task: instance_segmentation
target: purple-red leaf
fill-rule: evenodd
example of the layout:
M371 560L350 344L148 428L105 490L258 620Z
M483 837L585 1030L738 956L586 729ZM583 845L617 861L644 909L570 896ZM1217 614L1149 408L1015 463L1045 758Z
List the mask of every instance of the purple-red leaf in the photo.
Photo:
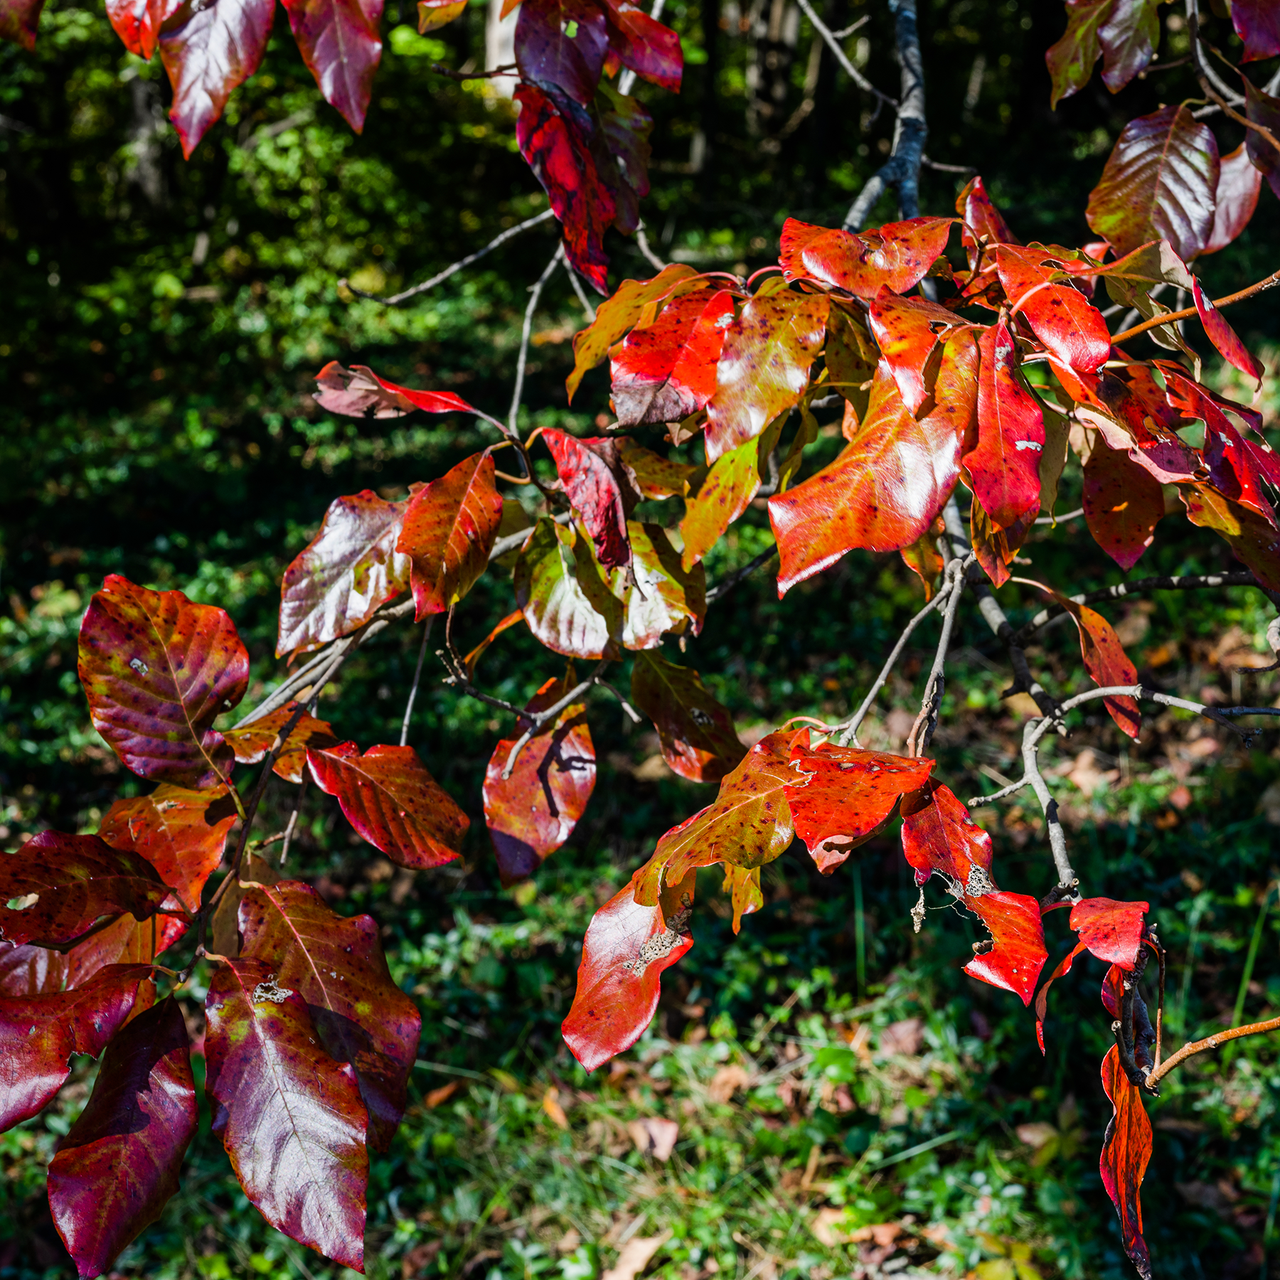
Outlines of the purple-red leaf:
M517 738L500 739L488 763L483 789L484 817L495 849L502 884L506 887L532 875L546 858L565 843L584 812L596 781L596 757L583 702L574 702L547 723L524 745L509 778L501 777ZM577 682L571 673L547 681L528 703L527 710L534 714L560 701Z
M655 651L639 653L632 670L631 695L636 708L652 720L657 731L663 760L680 776L695 782L718 782L741 761L747 749L738 741L730 714L703 685L697 670L672 664Z
M379 62L382 46L378 32L383 8L383 0L282 0L299 50L327 102L335 107L357 134L362 131L371 94L373 76Z
M409 557L417 620L445 611L464 596L484 572L503 514L503 501L495 486L495 465L491 454L487 450L463 460L442 477L425 485L410 497L396 544L396 552Z
M869 301L883 286L901 295L920 282L944 251L954 218L921 217L884 225L877 230L865 230L857 234L814 226L789 218L782 229L780 261L786 280L808 278L841 288Z
M182 0L107 0L106 7L107 16L116 33L130 52L149 61L157 46L163 22L181 7Z
M1090 227L1112 245L1118 255L1125 255L1152 240L1166 239L1185 262L1203 251L1212 232L1220 165L1216 141L1209 127L1197 122L1187 107L1173 104L1130 122L1123 130L1107 162L1101 180L1091 194L1086 215Z
M1272 0L1234 0L1230 7L1232 23L1244 43L1245 51L1242 62L1256 61L1280 54L1280 13Z
M0 38L19 44L29 51L34 49L40 16L45 0L0 0Z
M661 974L694 945L688 926L696 884L696 871L690 871L681 882L668 885L650 906L635 901L635 879L596 912L585 934L574 1002L562 1026L563 1039L583 1067L590 1072L636 1042L652 1018L659 998Z
M1163 488L1147 469L1132 461L1127 452L1114 449L1100 439L1095 442L1083 469L1083 505L1087 527L1098 544L1123 570L1130 570L1152 543L1156 524L1164 515Z
M935 762L931 760L912 758L825 743L811 748L802 732L791 747L790 764L799 776L783 788L797 836L804 841L820 871L828 875L847 859L852 850L874 836L893 815L902 796L925 786Z
M603 69L607 46L605 16L596 0L523 0L517 18L514 47L518 69L525 80L555 85L583 106L592 102Z
M244 1192L271 1226L336 1262L362 1272L368 1157L366 1145L367 1117L352 1064L336 1062L317 1046L317 1031L302 993L278 982L275 967L262 959L222 960L211 978L206 1005L207 1092L216 1104L212 1130L221 1138Z
M239 907L238 925L243 941L242 956L267 964L280 988L296 990L306 1006L324 1052L338 1062L352 1064L368 1114L368 1142L376 1150L387 1151L406 1106L406 1085L418 1047L421 1019L414 1002L397 987L389 973L379 939L379 927L370 915L336 916L310 886L297 881L283 881L267 887L247 889Z
M1246 152L1250 161L1267 180L1273 192L1280 198L1280 153L1267 138L1254 129L1247 129L1245 140ZM1249 79L1245 78L1246 114L1248 120L1269 129L1273 136L1280 138L1280 100L1256 88Z
M181 1163L197 1128L198 1114L186 1025L177 1003L171 996L130 1021L108 1045L89 1102L59 1145L48 1169L49 1204L56 1227L82 1278L101 1275L124 1247L157 1219L178 1188Z
M660 23L629 0L604 0L610 48L621 63L642 78L672 92L679 92L682 78L683 60L679 36L676 32Z
M451 392L416 390L385 381L366 366L357 365L348 370L335 361L331 361L316 376L318 390L313 394L318 403L329 411L349 416L378 419L399 417L417 410L433 413L460 412L474 415L477 411L462 398Z
M1245 143L1220 158L1220 173L1216 191L1214 223L1203 254L1216 252L1235 240L1243 231L1253 216L1261 190L1262 172L1253 163Z
M1120 1220L1125 1251L1143 1280L1151 1280L1152 1270L1143 1232L1142 1215L1139 1192L1152 1151L1152 1128L1141 1098L1140 1089L1129 1080L1120 1063L1117 1045L1110 1048L1102 1063L1101 1076L1104 1089L1113 1107L1113 1116L1108 1123L1099 1162L1099 1171L1106 1190L1116 1208Z
M369 489L337 499L329 506L319 532L286 570L282 580L277 656L307 652L361 627L381 605L403 592L410 585L410 558L396 551L406 506L380 498Z
M13 854L0 854L0 902L31 899L22 908L0 905L0 935L17 945L61 946L82 936L103 918L129 913L139 921L152 917L170 892L149 861L135 853L112 848L96 835L71 835L49 830L38 834Z
M335 746L339 740L328 723L303 712L292 729L273 765L273 772L286 781L297 784L301 782L306 763L306 751L309 745L319 748ZM297 702L289 702L242 727L226 731L225 737L232 747L239 763L252 764L264 759L273 746L280 733L298 710Z
M395 863L415 870L438 866L457 857L470 820L435 781L411 746L374 745L363 756L353 741L326 749L308 748L307 759L313 779L325 793L336 797L346 818L363 838L379 849Z
M624 566L632 560L627 532L628 497L635 496L624 492L624 486L631 487L619 462L616 442L607 438L580 439L560 430L547 428L541 434L551 452L564 493L594 543L598 563L605 569Z
M79 643L79 673L95 728L133 772L150 779L201 789L219 786L231 773L235 757L222 736L211 728L216 716L240 703L248 684L249 657L229 616L220 608L192 603L181 591L148 591L115 574L94 595L81 625Z
M1256 382L1260 386L1265 370L1261 362L1249 352L1234 330L1205 294L1198 278L1193 276L1193 298L1200 319L1210 340L1222 356L1231 364Z

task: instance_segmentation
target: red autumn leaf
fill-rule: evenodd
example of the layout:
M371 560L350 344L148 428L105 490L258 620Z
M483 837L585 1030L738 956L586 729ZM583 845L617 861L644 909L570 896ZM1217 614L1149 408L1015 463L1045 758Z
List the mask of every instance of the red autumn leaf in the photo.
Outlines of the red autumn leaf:
M903 401L910 412L916 414L932 391L935 370L926 373L926 367L946 327L952 326L957 322L953 314L925 299L900 297L887 289L882 289L869 304L868 317L871 331L896 382Z
M405 504L386 501L367 489L357 494L338 498L329 506L319 532L287 568L282 580L277 656L307 652L359 628L384 604L404 591L410 585L410 557L395 551L405 512Z
M682 78L683 60L680 39L676 32L660 23L628 0L603 0L610 48L622 64L647 81L673 92L679 92Z
M1134 967L1145 929L1143 917L1150 909L1146 901L1123 902L1104 898L1093 898L1079 901L1073 906L1069 920L1070 928L1077 933L1080 941L1093 955L1109 964L1117 965L1126 971L1131 971Z
M143 777L202 789L217 786L230 775L234 760L232 750L212 727L216 715L237 705L247 689L249 657L229 616L220 608L192 603L181 591L149 591L117 575L109 575L91 602L80 627L79 676L86 693L94 726L130 770Z
M600 81L592 110L595 118L597 143L594 152L601 180L613 195L616 207L615 226L625 234L633 234L639 225L639 200L650 193L648 170L651 153L649 140L654 119L636 98L622 94L606 79Z
M519 10L514 39L517 66L524 80L557 86L583 106L592 102L603 69L607 45L605 17L601 7L593 0L523 0Z
M0 934L17 945L59 946L79 938L101 919L128 913L141 921L153 915L170 893L152 865L138 854L112 848L96 835L72 835L46 830L25 843L15 854L0 855L0 903L37 896L22 908L0 905Z
M662 884L678 884L694 869L720 862L751 870L772 861L785 852L795 833L784 788L797 778L788 765L792 743L801 731L777 731L767 736L750 749L741 762L723 778L715 801L665 833L658 842L654 855L635 877L636 901L649 905L655 904Z
M516 599L534 636L547 647L566 656L590 659L617 655L624 619L623 605L610 590L592 550L591 540L571 527L541 517L521 550L512 576Z
M882 286L902 295L917 284L944 252L954 218L921 217L884 225L878 229L853 233L813 226L788 218L782 230L780 263L786 280L809 278L840 288L868 300L876 296Z
M943 785L931 780L924 788L903 798L902 848L920 886L935 872L947 880L949 891L980 918L992 938L989 949L979 952L964 968L965 973L1018 995L1026 1005L1031 1001L1037 979L1047 957L1039 905L1033 897L998 890L992 875L991 837L974 823L964 805Z
M1265 369L1261 362L1249 352L1231 326L1205 294L1198 278L1193 277L1193 298L1200 319L1210 340L1222 356L1231 364L1260 385Z
M513 94L521 110L515 126L518 148L540 182L563 229L565 247L570 265L602 294L606 293L607 258L603 246L603 235L618 212L614 196L602 180L591 147L594 130L589 115L569 97L544 91L535 85L521 83Z
M29 51L34 50L39 21L45 0L5 0L0 5L0 39L17 43Z
M1245 140L1246 152L1251 163L1265 177L1273 192L1280 198L1280 152L1262 135L1254 129L1247 129ZM1256 88L1248 78L1244 78L1246 99L1245 109L1247 120L1269 129L1273 136L1280 137L1280 100Z
M326 101L335 107L355 132L362 132L371 95L372 82L382 49L379 28L383 7L382 0L282 0L298 49Z
M962 459L971 479L975 497L998 529L1007 529L1026 514L1038 511L1040 490L1039 465L1045 441L1043 416L1039 403L1018 378L1018 348L1003 320L983 331L979 339L981 362L978 380L977 445Z
M0 996L23 996L48 994L62 991L66 985L67 957L61 953L30 945L17 946L0 938Z
M1152 543L1156 524L1164 516L1164 499L1162 486L1147 470L1131 460L1127 452L1117 451L1099 439L1095 444L1083 469L1083 505L1087 526L1098 545L1124 570L1130 570Z
M926 602L932 600L935 592L935 584L946 563L937 548L937 540L945 530L940 515L915 542L899 550L905 565L920 578Z
M618 462L615 441L605 438L579 439L562 431L548 428L541 433L554 459L563 491L595 545L598 562L606 569L627 565L631 559L631 550L627 535L627 499L622 486L628 482Z
M797 835L804 841L820 871L827 875L846 860L853 849L875 835L896 811L901 796L925 786L935 762L826 743L811 748L802 732L791 747L790 764L799 777L783 788Z
M634 559L629 571L634 575L634 583L626 581L626 571L616 569L609 575L612 590L623 602L625 608L621 637L624 648L641 651L658 647L665 635L699 634L706 614L706 592L705 571L700 563L685 570L681 555L673 548L662 525L629 521L626 528Z
M1007 529L997 529L979 503L975 501L970 506L970 535L975 558L994 586L1000 587L1012 576L1009 566L1025 539L1036 518L1034 507Z
M1083 662L1089 675L1100 687L1131 686L1138 684L1136 669L1126 654L1114 629L1102 614L1059 593L1051 591L1054 600L1071 615L1078 628ZM1118 727L1131 738L1137 740L1141 724L1138 702L1128 695L1105 697L1104 705Z
M697 671L668 662L658 651L639 653L632 670L631 697L638 710L651 719L658 734L662 757L675 773L693 782L718 782L741 761L747 750L738 740L729 711L705 688Z
M197 1128L198 1113L186 1025L177 1003L171 996L130 1021L108 1044L93 1090L84 1109L58 1147L48 1169L49 1204L54 1223L81 1276L101 1276L120 1252L159 1216L178 1188L181 1163Z
M247 889L239 907L238 926L243 940L242 957L263 962L274 974L278 988L296 990L306 1006L322 1049L331 1059L352 1065L368 1115L368 1144L379 1152L388 1150L406 1104L406 1087L419 1043L421 1019L415 1004L391 979L381 946L378 924L368 915L336 916L310 886L297 881L283 881L271 886Z
M601 303L591 324L574 336L575 366L565 383L570 403L586 372L600 363L609 353L611 348L635 325L645 323L646 314L652 323L654 307L680 285L695 276L693 269L683 264L669 264L655 277L647 281L624 280L614 293Z
M352 1064L336 1062L316 1047L317 1031L302 993L277 982L274 966L258 958L222 960L211 977L206 1004L207 1092L215 1103L213 1131L221 1138L245 1194L272 1227L342 1265L362 1271L368 1158L366 1143L367 1118Z
M995 257L999 277L1014 313L1021 311L1037 336L1058 361L1078 371L1093 373L1106 361L1110 353L1110 336L1105 319L1075 287L1053 281L1058 269L1053 262L1044 263L1050 252L1040 245L1025 249L1003 245L996 248Z
M225 2L201 5L190 0L175 9L160 31L159 52L174 92L169 117L180 136L184 157L188 159L210 126L219 119L232 92L257 71L269 39L275 9L274 0L242 0L233 7Z
M1280 53L1280 16L1271 0L1233 0L1230 10L1232 22L1245 47L1243 62L1262 60Z
M875 372L868 409L852 441L832 463L791 490L768 499L769 516L780 554L779 595L834 563L855 546L876 551L896 550L914 544L929 528L949 496L959 474L960 436L966 431L977 379L977 349L969 333L961 332L947 341L935 388L937 408L918 422L907 409L885 364Z
M650 1022L658 1004L661 974L694 945L688 927L696 884L696 872L691 870L681 882L667 886L650 906L635 901L635 879L595 913L585 935L574 1000L561 1028L564 1040L583 1067L590 1072L635 1043Z
M306 751L309 746L320 748L335 746L339 740L328 723L303 712L292 729L273 766L273 772L286 781L297 784L301 782L306 763ZM256 763L266 757L280 733L298 709L297 702L290 702L239 728L228 730L225 736L235 752L237 761L246 764Z
M460 412L474 415L477 411L462 398L450 392L416 390L385 381L366 366L357 365L347 369L332 360L316 376L317 390L313 396L322 407L332 412L355 417L382 419L400 417L417 410L433 413Z
M716 370L724 342L725 331L733 319L733 296L728 290L700 287L668 302L654 323L633 329L611 353L611 399L620 426L680 421L705 406L716 389Z
M781 291L752 297L725 331L723 347L716 370L715 393L707 403L706 456L709 464L743 444L760 436L774 419L797 404L808 383L810 367L822 348L829 303L825 296Z
M544 726L524 745L509 778L501 777L517 738L499 740L490 759L483 784L484 817L495 849L502 884L506 887L532 875L547 857L565 844L584 812L596 782L596 755L585 713L585 702L574 702ZM528 712L537 713L561 700L577 682L572 673L547 681L527 704Z
M1021 242L1014 236L1002 213L991 200L981 177L976 175L961 192L956 201L956 210L963 220L962 231L962 244L968 250L977 251L977 237L985 237L988 247L998 244L1017 245ZM970 253L970 268L974 266L974 253Z
M1221 535L1236 555L1267 589L1280 592L1280 536L1273 523L1250 508L1223 496L1209 485L1184 486L1180 494L1192 523L1198 526L1210 528Z
M149 61L156 48L164 22L181 7L181 0L108 0L106 11L111 25L129 52Z
M149 965L108 966L75 990L37 995L0 996L0 1133L39 1112L53 1098L70 1074L69 1059L72 1052L98 1056L134 1008L140 983L151 975Z
M1108 1123L1099 1162L1099 1172L1108 1194L1116 1208L1120 1220L1125 1251L1143 1280L1151 1280L1152 1270L1143 1232L1142 1215L1139 1192L1152 1151L1152 1128L1141 1098L1140 1089L1129 1080L1120 1064L1118 1046L1113 1045L1103 1059L1101 1073L1103 1087L1113 1107L1113 1116Z
M353 741L325 749L309 748L306 757L313 778L322 791L337 798L345 816L359 834L399 865L418 870L438 866L457 858L470 820L435 781L411 746L375 745L362 755Z
M1130 122L1122 132L1108 160L1098 186L1091 193L1086 216L1090 227L1112 245L1118 255L1126 254L1151 240L1166 239L1185 262L1204 251L1212 229L1220 165L1216 140L1208 127L1196 121L1186 106L1172 105Z
M756 440L750 440L718 458L695 495L686 500L685 514L680 529L684 544L682 563L688 569L700 562L732 524L744 513L761 486L761 473L780 433L780 422Z
M1262 173L1252 162L1245 143L1220 158L1220 173L1215 195L1215 210L1213 226L1203 253L1214 253L1231 243L1242 233L1254 214L1261 189Z
M463 460L443 476L418 489L409 500L396 543L396 553L409 557L417 620L445 611L464 596L484 572L503 514L503 501L495 486L495 465L491 454L487 450Z

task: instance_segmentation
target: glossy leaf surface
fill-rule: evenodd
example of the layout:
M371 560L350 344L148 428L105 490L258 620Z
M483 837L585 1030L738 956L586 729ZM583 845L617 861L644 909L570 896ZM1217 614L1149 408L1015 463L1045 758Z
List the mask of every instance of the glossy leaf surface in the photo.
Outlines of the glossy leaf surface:
M362 755L353 741L325 749L309 748L306 757L313 778L322 791L337 798L344 814L359 834L398 864L415 870L438 866L457 857L470 820L434 780L411 746L375 745Z
M466 595L485 570L503 513L503 501L495 486L495 466L491 453L484 451L464 460L438 479L427 484L410 497L395 545L397 554L409 557L417 621L445 610Z
M747 750L738 740L729 711L705 688L697 671L667 661L659 652L651 651L639 653L632 669L631 696L636 708L651 719L658 734L662 757L675 773L693 782L718 782L741 761Z
M1206 295L1199 279L1195 278L1193 282L1193 296L1198 315L1210 340L1224 358L1260 386L1265 370L1263 365L1247 349L1234 330Z
M124 1247L157 1219L178 1188L181 1164L197 1127L198 1113L186 1024L172 996L135 1017L109 1042L89 1102L59 1145L48 1170L49 1202L53 1220L82 1278L103 1274Z
M406 1086L418 1046L421 1020L415 1004L391 979L381 946L378 924L368 915L345 917L335 914L309 885L287 879L268 887L247 889L240 904L238 925L243 939L242 955L269 965L280 988L295 989L305 1003L324 1052L335 1061L353 1066L368 1115L368 1141L375 1150L387 1151L406 1106Z
M868 319L872 333L896 382L904 404L914 416L932 391L933 377L926 373L926 366L934 352L945 328L955 323L955 317L943 308L924 299L901 297L883 288L869 304Z
M319 748L332 747L339 741L329 723L312 716L304 711L291 730L273 765L273 772L284 780L295 784L301 782L306 763L306 752L309 745ZM238 763L252 764L263 760L273 747L277 738L298 709L297 702L289 702L240 728L228 730L225 736L235 752Z
M338 498L329 506L318 534L287 568L282 580L277 656L304 653L361 627L381 605L401 594L410 584L410 558L395 550L402 526L405 504L386 501L367 489L357 494Z
M625 572L616 569L610 576L614 593L623 599L625 608L621 639L624 647L633 650L646 650L659 646L664 635L699 634L707 611L705 571L700 563L684 570L681 554L674 549L662 525L629 521L627 527L633 558L634 584L624 586Z
M132 772L154 780L202 789L217 786L230 775L234 759L231 749L211 725L218 714L239 704L248 685L249 657L229 616L220 608L192 603L181 591L152 592L116 575L110 575L93 597L79 630L79 673L95 728Z
M1099 440L1092 450L1083 468L1083 507L1088 528L1098 545L1126 572L1133 567L1152 543L1156 524L1164 516L1164 498L1162 486L1147 470L1131 460L1127 453L1113 449Z
M683 58L679 36L629 0L604 0L610 47L621 63L642 78L672 92L678 92L682 83Z
M585 701L572 703L538 731L522 748L509 779L501 777L517 738L500 739L489 761L483 785L484 813L504 888L532 875L546 858L566 842L584 812L596 782L596 755L586 717ZM525 708L535 714L559 702L574 687L569 675L547 681Z
M684 543L682 562L686 568L691 568L702 560L730 526L744 513L761 485L761 467L777 438L777 429L771 427L759 441L750 440L718 458L695 495L686 501L686 511L680 527Z
M546 429L541 435L552 455L563 491L595 546L597 560L603 568L613 568L628 564L632 558L627 531L628 497L623 488L629 481L619 462L615 441L605 438L581 439L555 429Z
M690 871L682 881L668 885L651 905L636 902L634 880L595 913L585 935L574 1001L561 1027L564 1040L583 1067L590 1072L633 1045L647 1027L658 1005L661 974L684 955L694 943L688 927L696 885L696 872Z
M872 299L883 286L901 295L918 284L945 249L953 220L945 218L923 217L888 224L856 234L814 226L788 218L782 230L780 260L786 280L806 277L846 290L863 299Z
M604 13L595 0L523 0L519 9L515 34L515 53L520 74L526 80L556 85L577 102L586 105L592 101L604 66L607 38Z
M326 101L336 108L355 132L362 132L371 95L373 76L379 62L382 48L379 31L383 0L282 0L298 49Z
M1233 0L1230 10L1233 25L1244 43L1245 51L1242 61L1246 62L1264 59L1280 53L1280 14L1269 0Z
M1262 173L1252 162L1245 143L1220 158L1220 173L1215 195L1215 211L1213 224L1204 253L1214 253L1231 243L1242 233L1254 214L1261 189ZM1280 153L1272 150L1280 161Z
M1023 249L1001 245L994 251L999 278L1014 311L1024 315L1038 338L1059 361L1078 371L1093 373L1106 361L1110 352L1110 336L1105 319L1073 285L1054 282L1056 271L1053 263L1044 264L1049 252L1040 246Z
M1145 928L1143 916L1151 909L1146 901L1123 902L1105 898L1092 898L1079 901L1073 906L1069 920L1070 928L1077 932L1080 942L1097 958L1128 971L1134 968Z
M475 411L465 400L451 392L419 391L383 380L367 366L356 365L348 369L331 360L316 376L317 388L314 398L329 411L350 416L379 419L399 417L416 410L434 413L460 412L474 415Z
M245 1194L271 1226L338 1263L362 1271L368 1156L366 1145L366 1112L351 1063L338 1063L316 1048L317 1031L301 993L277 982L274 967L263 960L247 958L220 962L211 978L206 1005L207 1092L214 1103L213 1131L221 1138Z
M1120 1064L1118 1046L1111 1046L1103 1060L1101 1071L1103 1087L1113 1107L1113 1115L1107 1126L1099 1163L1100 1176L1119 1216L1125 1251L1143 1280L1151 1280L1153 1273L1143 1233L1142 1213L1139 1192L1152 1151L1152 1128L1143 1104L1139 1088L1131 1083Z
M109 0L105 7L108 19L119 38L130 52L149 61L157 46L162 24L179 6L177 0Z

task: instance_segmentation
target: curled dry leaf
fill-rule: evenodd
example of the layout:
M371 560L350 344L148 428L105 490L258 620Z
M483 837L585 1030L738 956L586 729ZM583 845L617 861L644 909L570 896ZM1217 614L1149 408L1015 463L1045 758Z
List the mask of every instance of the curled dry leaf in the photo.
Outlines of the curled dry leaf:
M523 747L509 778L501 777L517 738L501 739L495 747L487 768L483 788L484 817L495 849L502 884L506 887L532 875L546 858L565 843L584 812L596 781L596 757L587 720L584 701L570 704L532 736ZM544 683L525 709L535 714L559 702L577 683L572 671Z
M314 781L325 793L336 797L346 818L363 838L386 854L393 862L414 870L438 866L457 857L470 820L435 781L411 746L375 745L362 755L354 741L327 748L308 748L307 761Z
M296 784L301 782L306 762L307 747L325 748L337 745L339 740L328 723L304 712L291 730L273 765L273 772L283 780ZM298 709L298 702L289 702L242 727L226 731L225 736L240 763L252 764L264 759L274 745L280 733Z
M366 1143L367 1118L353 1066L316 1051L317 1032L302 994L278 983L272 965L259 959L222 960L211 978L206 1004L207 1091L214 1104L213 1130L221 1139L245 1194L271 1226L338 1263L362 1271L368 1158Z
M395 551L404 516L404 504L383 500L368 489L357 494L338 498L329 506L318 534L287 568L282 580L276 656L305 653L361 627L385 603L402 593L410 584L410 557Z
M455 393L416 390L385 381L366 366L357 365L348 370L333 360L316 375L317 388L314 398L329 411L350 416L369 418L386 418L399 417L416 410L434 413L459 412L474 414L475 409Z
M49 1205L56 1228L82 1277L102 1275L126 1245L159 1217L178 1189L182 1161L197 1128L198 1113L186 1025L176 1001L171 996L132 1019L108 1044L94 1087L85 1108L60 1143L48 1169Z
M1140 1189L1152 1151L1152 1128L1144 1107L1139 1087L1130 1082L1120 1064L1118 1046L1112 1046L1103 1060L1101 1071L1103 1087L1113 1107L1113 1115L1107 1127L1099 1163L1099 1170L1104 1186L1118 1213L1126 1253L1144 1280L1151 1280L1152 1270L1143 1230Z
M634 1044L652 1019L660 994L660 975L694 945L688 926L696 884L696 871L690 871L682 880L666 886L649 906L636 901L635 879L595 913L585 935L574 1001L561 1029L565 1042L586 1070L591 1071Z
M180 591L153 592L117 575L110 575L93 597L81 625L79 640L79 676L86 693L93 725L130 770L145 778L201 789L218 786L230 775L234 759L231 749L212 727L215 717L238 704L248 687L249 657L228 614L220 608L193 603Z

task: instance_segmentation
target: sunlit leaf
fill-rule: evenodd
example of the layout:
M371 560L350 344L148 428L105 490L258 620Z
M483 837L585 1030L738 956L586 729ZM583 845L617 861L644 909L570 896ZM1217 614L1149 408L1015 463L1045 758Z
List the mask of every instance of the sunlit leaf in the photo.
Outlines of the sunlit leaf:
M1078 371L1093 373L1109 358L1110 336L1105 319L1086 299L1081 292L1069 284L1055 283L1056 263L1046 261L1050 252L1042 246L1033 246L1025 249L1001 245L994 252L1000 279L1014 312L1021 311L1042 343L1062 363Z
M608 438L578 438L556 429L545 429L541 437L551 452L563 491L595 546L597 559L602 568L614 568L631 563L631 549L627 533L627 517L637 495L630 489L630 480L620 462L616 442Z
M335 746L339 740L329 723L312 716L304 711L292 729L273 765L273 773L285 780L295 784L301 782L306 762L306 751L309 745L320 748ZM239 763L254 764L264 759L273 746L280 733L298 710L297 702L289 702L242 727L225 731Z
M630 69L643 79L670 91L679 92L682 78L683 60L680 39L676 32L660 23L629 0L604 0L604 8L608 29L610 47L622 65Z
M381 419L399 417L416 410L434 413L460 412L474 414L475 410L464 400L452 392L420 391L385 381L366 366L356 365L348 369L332 360L316 376L317 388L314 397L323 407L333 412L356 417Z
M634 558L631 568L635 581L627 584L625 572L616 569L610 576L612 589L624 602L625 612L621 639L624 647L633 651L658 647L665 635L699 634L707 610L705 572L700 562L685 571L680 553L673 548L663 528L656 524L630 521L626 527Z
M946 329L956 323L955 315L923 298L903 298L883 288L869 304L868 315L871 331L896 382L904 404L913 415L918 412L932 391L937 368L926 370Z
M1106 898L1092 898L1079 901L1073 906L1069 921L1070 928L1077 932L1080 942L1097 958L1128 971L1134 968L1145 928L1143 917L1150 910L1149 903L1144 901L1123 902Z
M854 233L813 226L789 218L782 229L780 262L787 280L809 278L843 289L869 301L883 286L901 295L920 282L945 250L954 219L922 217L884 225L877 229Z
M362 132L371 95L373 76L380 59L382 44L378 34L383 7L383 0L282 0L299 51L326 101L335 107L355 132Z
M1199 279L1195 277L1193 285L1193 298L1200 319L1210 340L1224 358L1260 386L1265 372L1264 366L1245 346L1234 330L1206 295Z
M1153 1273L1143 1233L1142 1213L1139 1192L1152 1151L1152 1128L1141 1098L1140 1089L1129 1080L1120 1065L1119 1046L1112 1045L1103 1060L1101 1071L1103 1087L1113 1107L1113 1116L1108 1123L1099 1162L1100 1177L1119 1215L1125 1251L1143 1280L1151 1280Z

